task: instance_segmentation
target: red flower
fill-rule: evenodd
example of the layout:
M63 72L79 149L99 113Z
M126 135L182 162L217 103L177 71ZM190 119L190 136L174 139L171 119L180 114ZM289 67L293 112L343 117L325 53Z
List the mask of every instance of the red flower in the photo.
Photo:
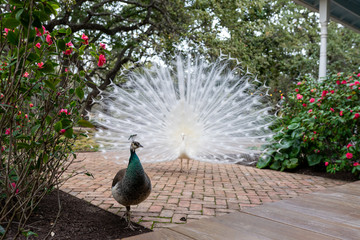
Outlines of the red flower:
M334 112L334 109L332 108L329 109L333 112Z
M347 82L348 81L344 80L340 83L343 84L347 84Z
M311 109L307 112L310 113L312 112L312 109Z
M338 85L340 85L340 80L337 80L336 83Z
M302 83L303 82L298 82L297 85L301 85Z
M13 183L12 181L11 186L14 190L15 188L16 190L16 195L19 191L19 189L16 189L16 183L14 182Z
M307 107L307 104L303 103L303 107Z
M303 98L304 97L300 94L297 94L297 99L299 100Z
M351 99L352 97L353 96L349 96L348 98L347 96L347 99Z
M296 92L299 92L299 89L295 89Z
M39 43L38 42L35 46L40 49L41 48L41 44Z
M8 33L9 29L8 28L4 28L5 34L4 33L5 37Z
M63 134L67 131L65 129L61 129L59 132L61 134Z
M66 42L66 46L70 47L74 46L73 45L71 41L67 43Z
M84 40L83 44L88 45L89 44L88 40L88 36L87 36L83 33L81 38Z
M351 153L347 153L346 156L346 158L351 159L353 156L353 154Z
M315 131L312 133L317 134L317 132Z
M336 92L333 90L329 91L333 94Z
M71 54L73 50L70 48L71 49L68 49L62 53L64 53L64 55L70 55Z
M315 102L315 99L313 98L311 98L309 102L311 103Z
M356 162L352 165L355 167L360 165L360 163Z
M41 63L37 63L38 66L41 70L43 68L44 64L43 62L39 62Z
M360 73L358 73L357 77L360 77Z
M325 162L325 166L328 166L329 164L329 162Z
M29 105L31 109L34 105L32 103L29 104Z
M35 28L36 32L36 36L38 36L38 37L42 36L42 34L38 28L36 26Z
M353 146L350 142L347 146L347 148L349 148Z
M360 114L359 113L355 113L354 118L354 119L358 119L360 116Z
M29 75L29 74L30 73L26 72L23 74L24 75L22 76L27 78Z
M99 60L97 65L100 67L101 67L106 63L106 59L104 55L102 53L99 57Z
M106 45L102 43L100 43L100 47L104 49L106 49Z
M5 134L8 135L10 135L10 128L9 128L5 130Z
M340 116L343 116L343 111L340 111Z
M47 41L48 45L51 45L53 42L51 38L51 35L49 34L47 34L46 39L46 43Z
M325 97L328 92L329 91L325 90L322 92L322 97Z

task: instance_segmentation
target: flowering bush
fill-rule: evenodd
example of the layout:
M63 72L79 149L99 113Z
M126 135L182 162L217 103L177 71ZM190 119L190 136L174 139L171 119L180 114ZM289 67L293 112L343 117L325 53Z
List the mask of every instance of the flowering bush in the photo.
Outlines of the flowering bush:
M0 18L1 26L5 27L0 37L0 150L0 240L5 237L13 221L17 222L17 233L30 234L24 227L28 218L43 196L67 179L62 176L76 156L73 151L72 146L74 141L77 137L73 130L74 125L80 121L81 102L84 97L85 78L83 70L77 69L75 64L70 64L77 58L82 56L86 48L90 46L96 50L95 46L89 45L89 38L85 35L72 41L70 29L60 29L50 32L45 29L41 22L48 20L52 14L56 14L58 3L53 0L31 0L27 1L12 0L0 5L2 14ZM98 47L99 53L104 53L103 47ZM100 63L105 64L105 56ZM91 55L97 55L94 51Z
M360 90L360 74L356 73L350 74L339 73L330 76L325 80L320 82L310 78L306 78L296 84L294 92L288 96L287 101L284 105L275 130L277 133L273 138L273 142L259 161L257 165L260 168L268 167L278 170L292 169L301 165L316 166L314 165L322 166L329 172L334 173L338 171L350 171L355 174L360 174L360 143L359 139L360 123L360 102L359 98Z

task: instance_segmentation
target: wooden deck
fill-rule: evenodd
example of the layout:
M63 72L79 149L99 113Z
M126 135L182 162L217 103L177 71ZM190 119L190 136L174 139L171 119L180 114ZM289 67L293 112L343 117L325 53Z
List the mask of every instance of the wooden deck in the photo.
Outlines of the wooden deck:
M293 240L301 240L344 239L360 240L360 181L305 195L288 200L284 200L247 209L240 212L233 213L226 215L197 221L182 225L128 238L127 240L153 240L165 239L188 240L192 239L201 240L208 240L241 239L250 240L254 239Z

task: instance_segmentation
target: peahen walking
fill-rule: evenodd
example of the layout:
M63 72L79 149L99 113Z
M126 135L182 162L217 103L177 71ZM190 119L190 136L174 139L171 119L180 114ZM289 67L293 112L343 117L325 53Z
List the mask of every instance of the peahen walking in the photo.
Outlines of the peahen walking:
M138 148L143 146L140 143L133 140L130 147L130 156L128 166L126 169L121 169L116 175L113 180L112 187L112 194L115 200L126 207L126 212L124 216L128 224L128 228L134 230L134 226L132 224L130 220L130 205L136 205L142 202L150 195L152 187L150 179L144 170L140 161L140 160L135 151ZM132 138L133 136L129 137Z

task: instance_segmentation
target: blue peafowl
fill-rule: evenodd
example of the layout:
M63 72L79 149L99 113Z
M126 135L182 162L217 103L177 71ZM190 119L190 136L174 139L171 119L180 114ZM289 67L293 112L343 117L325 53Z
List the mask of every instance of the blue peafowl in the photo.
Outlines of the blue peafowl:
M142 202L150 195L152 187L150 179L143 169L141 162L135 151L138 148L143 146L140 143L133 140L130 147L130 156L128 166L126 169L121 169L116 175L113 180L112 187L112 194L115 200L126 207L126 212L124 216L128 224L128 228L134 230L134 226L132 224L130 220L130 205L136 205ZM130 138L134 138L133 134Z

